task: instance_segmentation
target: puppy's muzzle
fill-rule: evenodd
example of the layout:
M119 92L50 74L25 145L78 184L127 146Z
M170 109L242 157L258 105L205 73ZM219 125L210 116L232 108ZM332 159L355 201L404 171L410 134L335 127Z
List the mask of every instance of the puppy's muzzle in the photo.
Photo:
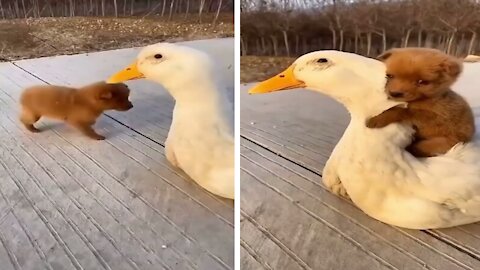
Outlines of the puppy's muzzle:
M404 97L404 93L403 92L395 91L389 91L388 93L389 97L394 98L400 98Z

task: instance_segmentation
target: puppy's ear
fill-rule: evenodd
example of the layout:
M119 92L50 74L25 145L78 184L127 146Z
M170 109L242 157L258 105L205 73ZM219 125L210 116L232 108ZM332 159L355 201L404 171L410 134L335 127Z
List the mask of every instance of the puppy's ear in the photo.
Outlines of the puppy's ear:
M377 60L384 61L388 59L393 53L393 50L389 50L387 51L386 51L378 56L377 55Z
M112 98L112 92L110 91L104 91L100 93L99 98L100 99L104 100L108 100Z
M447 58L441 65L442 72L443 72L451 77L455 78L459 76L463 69L463 65L460 61L455 58L451 57Z

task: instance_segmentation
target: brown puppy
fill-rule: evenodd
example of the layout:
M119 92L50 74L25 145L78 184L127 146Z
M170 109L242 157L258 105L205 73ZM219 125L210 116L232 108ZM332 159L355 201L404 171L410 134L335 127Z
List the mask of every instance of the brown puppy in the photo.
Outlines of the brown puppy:
M46 85L27 88L22 94L20 100L22 111L20 119L27 129L32 132L37 132L41 131L34 127L34 123L38 121L42 116L64 121L78 129L84 134L92 139L101 140L106 138L98 134L93 130L92 126L100 115L106 110L110 110L127 111L133 107L132 103L128 100L130 90L126 85L121 83L115 84L108 84L103 81L77 89L68 87Z
M471 140L475 132L475 126L473 113L467 102L459 95L449 89L459 76L463 67L461 62L455 58L434 49L418 48L391 49L378 57L386 64L387 72L387 80L386 91L390 99L409 103L407 108L395 107L388 110L379 115L367 120L367 127L374 128L380 128L394 122L406 121L412 124L416 131L414 142L406 149L418 157L429 157L444 154L456 144L460 142L467 142Z

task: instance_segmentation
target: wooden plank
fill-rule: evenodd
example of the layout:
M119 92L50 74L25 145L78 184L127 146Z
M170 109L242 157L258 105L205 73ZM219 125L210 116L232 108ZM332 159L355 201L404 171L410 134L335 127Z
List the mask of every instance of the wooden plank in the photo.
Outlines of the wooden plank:
M23 194L34 202L41 201L36 212L32 210L30 214L38 220L42 220L45 228L31 230L41 239L45 238L51 242L52 237L63 244L64 254L57 259L68 258L66 250L71 250L71 259L77 259L83 269L153 269L233 269L233 205L231 201L220 199L199 187L184 174L170 167L166 160L161 142L150 139L139 131L127 127L116 118L100 117L96 130L109 136L104 142L95 142L64 126L50 121L42 121L40 126L46 130L39 134L26 133L17 120L18 114L17 101L22 87L43 82L10 63L2 63L0 67L0 125L0 138L4 147L0 152L0 157L8 162L6 169L15 168L25 189ZM11 234L3 233L8 249L13 256L30 265L29 258L38 265L33 256L24 257L22 251L11 247ZM148 109L144 115L138 115L136 119L146 118L145 122L159 120L148 116L153 114ZM153 134L162 132L160 124L149 125L149 131ZM137 93L139 99L150 99ZM29 242L32 252L38 250ZM31 225L32 220L26 220L24 224ZM60 77L61 72L51 71ZM56 239L53 230L59 234ZM87 57L95 58L95 53ZM59 253L62 248L54 248ZM58 65L50 68L63 68ZM169 112L158 110L165 114Z
M267 236L269 232L263 232L258 229L258 224L254 224L247 213L242 213L241 224L241 247L260 264L264 266L261 267L268 269L304 269L305 264L299 264L299 262L291 258L288 253L278 246L272 239ZM244 264L249 262L242 262L242 270ZM264 258L269 261L263 261Z
M241 260L241 269L244 270L255 270L268 269L272 269L266 268L251 255L243 245L241 245L240 256L241 254L240 262Z
M337 197L328 192L322 185L320 175L303 168L247 140L242 140L242 154L241 165L242 169L241 202L242 211L259 227L256 232L249 226L242 226L241 237L261 259L274 265L275 261L269 261L269 258L276 258L268 252L279 254L278 248L292 252L313 269L329 269L333 268L354 269L362 266L346 266L332 260L336 258L351 258L351 251L363 252L362 259L369 258L380 262L381 269L477 269L480 265L478 260L423 232L396 228L371 219L363 213L350 202ZM329 236L322 237L323 241L318 243L311 240L311 235L304 232L305 228L312 229L313 223L317 231L337 235L336 240L331 242L326 241ZM263 239L258 236L250 238L250 234L266 234L278 244L277 248L268 247L266 251L255 247L263 245L257 243L255 239ZM330 248L344 246L335 253L329 252ZM316 261L308 256L322 257L324 261ZM310 217L314 221L305 221L305 215Z
M279 155L319 173L321 172L325 163L348 123L349 117L345 109L339 104L327 97L307 90L300 90L284 91L269 95L248 95L247 90L252 85L242 85L241 90L241 135L247 138Z

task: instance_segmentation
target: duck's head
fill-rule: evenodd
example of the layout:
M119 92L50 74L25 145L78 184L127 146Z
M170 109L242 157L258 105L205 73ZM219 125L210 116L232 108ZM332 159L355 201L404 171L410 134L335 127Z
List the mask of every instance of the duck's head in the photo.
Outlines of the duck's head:
M198 84L205 80L211 79L213 67L212 61L206 53L189 47L176 44L166 43L157 43L159 44L150 45L143 48L138 55L136 61L126 68L110 77L107 81L109 83L115 83L144 78L161 84L171 92L182 88L190 83Z
M300 56L293 64L284 71L277 75L260 83L249 90L249 94L267 93L281 90L306 88L323 93L335 99L344 105L352 114L356 114L362 117L369 117L380 113L387 109L400 104L389 100L384 91L386 80L386 69L382 62L355 54L337 51L317 51Z

